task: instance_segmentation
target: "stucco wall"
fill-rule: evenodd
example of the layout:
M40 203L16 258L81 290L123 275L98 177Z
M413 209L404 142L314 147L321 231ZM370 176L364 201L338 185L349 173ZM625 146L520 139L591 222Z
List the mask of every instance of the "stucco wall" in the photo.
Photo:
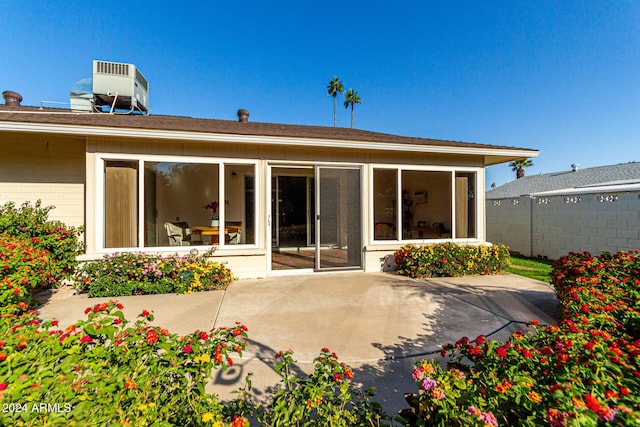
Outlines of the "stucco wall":
M0 140L0 204L12 201L18 206L26 201L34 202L40 198L43 206L56 206L49 214L50 219L63 221L66 225L79 226L84 224L85 164L85 147L83 139L73 138L46 137L18 134L4 137Z
M510 199L501 199L500 205L494 204L491 200L487 201L487 233L489 241L504 243L513 250L528 256L545 256L551 259L556 259L570 252L587 251L597 255L602 251L615 252L621 250L640 249L640 195L636 192L625 193L585 194L580 195L528 198L531 208L520 198L519 205L513 205ZM529 218L531 219L530 232L532 239L528 250L521 242L526 240L526 229Z

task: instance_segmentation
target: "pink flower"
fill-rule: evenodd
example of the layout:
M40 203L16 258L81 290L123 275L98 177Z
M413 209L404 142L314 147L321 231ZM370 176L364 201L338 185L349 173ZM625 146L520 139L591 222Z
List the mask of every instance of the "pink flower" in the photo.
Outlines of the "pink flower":
M493 412L482 412L479 417L482 422L486 425L493 426L497 427L498 425L497 419L495 417L492 413Z
M423 389L423 390L428 391L436 387L437 386L437 382L434 380L428 377L427 377L423 379L421 384Z
M185 354L189 354L193 351L190 345L189 346L188 344L184 346L182 350Z
M84 335L80 340L81 343L88 343L92 341L92 338L90 336Z

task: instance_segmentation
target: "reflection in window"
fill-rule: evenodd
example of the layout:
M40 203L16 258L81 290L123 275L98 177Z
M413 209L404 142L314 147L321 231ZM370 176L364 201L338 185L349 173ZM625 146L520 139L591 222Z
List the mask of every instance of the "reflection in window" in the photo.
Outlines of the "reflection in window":
M193 234L191 228L195 226L214 226L220 213L218 174L219 166L215 164L183 163L168 162L146 162L144 167L145 173L144 196L145 202L145 247L170 246L187 246L195 244L218 244L217 236L212 236Z
M402 239L438 239L451 237L452 215L452 172L408 170L403 170L401 175L402 195Z
M396 213L397 187L397 169L374 169L373 174L374 214L374 240L397 240L397 217Z
M457 172L455 176L455 183L456 220L455 235L456 238L476 238L476 205L475 201L476 185L476 173Z

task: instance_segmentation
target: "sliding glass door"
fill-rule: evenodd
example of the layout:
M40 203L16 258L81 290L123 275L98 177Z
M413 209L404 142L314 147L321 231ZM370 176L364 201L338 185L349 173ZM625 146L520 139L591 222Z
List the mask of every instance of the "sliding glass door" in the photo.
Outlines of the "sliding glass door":
M347 269L362 267L362 236L361 169L357 167L334 167L316 166L316 242L316 270Z

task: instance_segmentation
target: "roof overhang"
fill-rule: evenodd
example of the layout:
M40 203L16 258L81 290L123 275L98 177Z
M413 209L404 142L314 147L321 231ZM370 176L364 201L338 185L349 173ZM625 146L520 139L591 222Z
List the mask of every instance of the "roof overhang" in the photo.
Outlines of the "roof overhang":
M359 141L335 139L254 135L148 129L78 125L69 125L0 121L0 131L6 131L49 134L58 134L82 136L117 137L148 139L180 140L184 141L234 143L322 148L393 151L400 152L433 153L476 156L483 156L485 166L538 156L538 150L479 146L475 147L467 147L424 144L426 145L391 142Z

